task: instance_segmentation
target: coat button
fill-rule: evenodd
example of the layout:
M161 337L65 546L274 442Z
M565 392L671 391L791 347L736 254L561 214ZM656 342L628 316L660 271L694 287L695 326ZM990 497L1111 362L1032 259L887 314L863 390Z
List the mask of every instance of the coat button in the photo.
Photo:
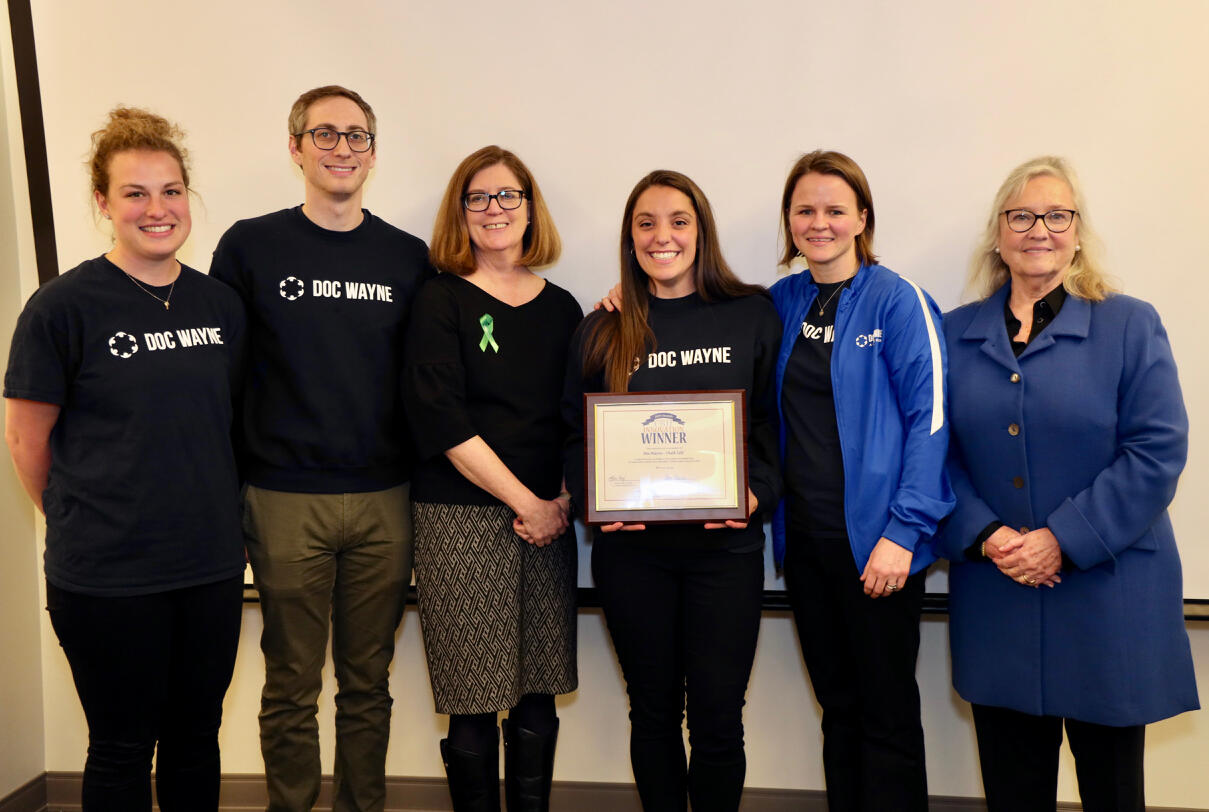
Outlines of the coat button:
M1022 526L1020 529L1021 533L1026 534L1030 532L1030 528L1026 526Z
M1011 423L1008 427L1008 433L1012 436L1016 436L1020 433L1020 429L1019 425L1015 423Z
M1019 489L1023 488L1024 484L1024 479L1018 476L1013 478L1012 483L1015 489Z
M1015 383L1020 382L1021 378L1020 373L1012 373L1009 378L1010 382Z

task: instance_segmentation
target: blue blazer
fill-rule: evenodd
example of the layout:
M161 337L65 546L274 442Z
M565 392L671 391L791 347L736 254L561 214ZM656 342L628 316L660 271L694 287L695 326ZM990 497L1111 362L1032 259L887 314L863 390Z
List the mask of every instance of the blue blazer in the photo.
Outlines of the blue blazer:
M948 348L951 435L948 468L958 503L938 536L938 550L950 561L950 637L955 689L970 702L1115 726L1144 724L1199 707L1189 643L1183 620L1180 563L1167 510L1187 455L1187 418L1167 335L1152 305L1118 294L1096 304L1070 295L1054 321L1015 359L1003 320L1007 285L985 300L956 309L944 317ZM1055 589L1022 586L1003 575L988 561L970 562L964 555L982 529L996 519L1014 528L1049 526L1070 562Z

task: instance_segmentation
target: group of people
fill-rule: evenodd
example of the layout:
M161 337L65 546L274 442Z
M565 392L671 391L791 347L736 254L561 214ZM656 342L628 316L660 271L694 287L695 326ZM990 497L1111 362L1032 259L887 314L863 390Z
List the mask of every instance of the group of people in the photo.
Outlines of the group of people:
M316 709L329 635L337 682L334 810L382 810L390 710L388 672L413 570L436 711L450 716L440 747L455 811L499 810L499 712L503 720L505 802L509 810L547 810L559 727L554 696L576 690L576 518L585 507L584 393L731 389L746 393L747 520L668 524L615 522L592 527L592 572L629 695L633 776L645 810L737 810L746 772L742 710L756 649L763 583L763 522L770 521L811 683L820 706L829 809L926 811L928 798L916 663L925 571L939 556L949 560L953 684L971 705L990 810L1053 810L1063 725L1074 753L1086 810L1142 810L1144 725L1198 707L1169 505L1187 452L1187 422L1170 347L1155 309L1110 287L1074 173L1060 158L1040 158L1017 167L998 191L972 266L977 301L943 316L925 290L876 262L873 197L861 168L844 154L815 150L793 165L781 196L782 263L805 266L767 289L741 281L725 260L709 199L682 173L659 169L638 181L624 206L619 239L620 283L586 319L573 296L534 272L557 262L561 241L536 180L517 155L492 145L467 156L452 174L428 246L362 209L362 187L376 159L377 120L358 93L332 85L303 93L289 113L290 153L304 175L304 204L233 225L218 243L208 277L175 259L190 230L188 161L177 128L151 112L119 107L93 139L90 182L98 211L113 224L113 248L38 289L19 318L5 379L6 435L21 482L46 517L47 605L89 723L84 810L150 810L150 759L164 812L218 808L221 703L232 675L240 623L245 549L261 600L266 675L259 722L271 810L311 810L321 786ZM702 349L703 364L656 363Z

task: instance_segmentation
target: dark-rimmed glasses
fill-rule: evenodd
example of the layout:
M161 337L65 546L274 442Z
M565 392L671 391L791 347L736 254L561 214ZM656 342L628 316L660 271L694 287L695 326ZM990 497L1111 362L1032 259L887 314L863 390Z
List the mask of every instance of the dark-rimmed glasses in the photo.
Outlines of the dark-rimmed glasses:
M1012 209L1001 212L1006 218L1006 222L1011 230L1018 233L1023 233L1031 230L1035 222L1040 219L1051 233L1062 233L1069 229L1078 213L1077 210L1055 209L1042 214L1038 214L1026 209Z
M319 149L330 151L338 145L340 138L344 137L350 150L360 153L371 149L375 138L375 134L360 130L345 132L323 127L319 127L294 134L297 138L310 133L314 145Z
M478 193L469 193L464 195L462 202L467 211L478 212L486 211L489 207L492 199L496 200L500 208L504 210L513 210L519 208L526 195L525 191L519 190L505 189L496 194Z

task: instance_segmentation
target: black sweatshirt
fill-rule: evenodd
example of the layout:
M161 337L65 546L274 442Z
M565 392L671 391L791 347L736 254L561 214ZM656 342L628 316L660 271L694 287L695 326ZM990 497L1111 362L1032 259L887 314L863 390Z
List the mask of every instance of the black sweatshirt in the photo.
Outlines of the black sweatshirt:
M759 505L746 530L705 530L698 524L648 526L646 531L623 534L628 543L653 543L690 549L727 549L735 551L758 549L763 543L762 515L774 509L782 493L777 451L778 428L775 401L774 371L781 338L780 320L770 299L765 294L707 303L696 293L677 299L650 298L648 320L657 342L630 379L629 391L744 389L747 393L748 481ZM562 405L563 417L568 435L564 456L564 474L577 506L585 505L583 411L583 393L606 391L601 372L584 379L582 366L584 334L597 319L614 317L599 311L589 314L573 336Z
M221 239L214 255L210 274L234 287L247 306L249 331L249 374L243 408L246 480L257 486L287 492L324 493L363 492L387 489L409 480L413 457L400 389L404 339L412 301L421 282L432 274L425 243L365 211L362 224L348 232L330 231L312 223L298 207L235 223Z

